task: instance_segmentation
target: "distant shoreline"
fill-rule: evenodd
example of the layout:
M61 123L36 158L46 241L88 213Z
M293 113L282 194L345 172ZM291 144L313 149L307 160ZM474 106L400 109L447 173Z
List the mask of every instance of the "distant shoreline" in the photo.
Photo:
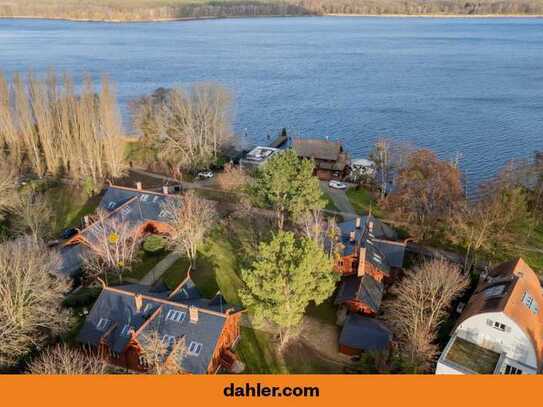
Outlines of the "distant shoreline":
M273 15L251 16L229 16L225 17L219 16L191 17L162 18L146 19L129 19L125 20L115 19L83 19L63 17L20 16L0 16L0 20L47 20L56 21L79 22L125 23L148 23L209 20L226 19L245 19L291 17L360 17L383 18L425 18L448 19L498 19L513 18L518 19L543 18L543 15L538 14L534 15L516 14L324 14L320 15Z

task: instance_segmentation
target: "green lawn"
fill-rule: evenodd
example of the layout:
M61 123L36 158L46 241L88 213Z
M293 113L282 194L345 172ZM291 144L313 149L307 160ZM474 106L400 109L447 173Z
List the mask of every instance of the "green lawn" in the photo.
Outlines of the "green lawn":
M82 189L69 185L57 185L47 189L44 193L47 199L54 211L53 226L53 233L58 234L64 229L76 226L80 223L81 219L86 215L94 213L101 199L100 195L89 197Z
M154 254L150 254L140 249L139 256L140 260L133 265L131 271L123 274L123 278L129 278L137 280L141 279L153 268L162 260L166 257L169 253L165 251Z
M277 345L274 341L272 335L263 331L251 329L252 328L242 327L240 341L236 349L236 353L246 366L244 373L274 374L281 373L289 373L282 358L278 356L276 349Z
M171 290L175 289L186 277L189 266L190 263L186 257L182 257L175 262L166 272L166 273L162 275L161 279L167 287Z
M378 207L376 201L366 189L349 188L346 192L348 198L356 213L368 213L370 206L373 214L378 217L382 216L381 212Z
M210 299L220 290L227 302L233 305L241 305L238 292L242 285L239 273L241 268L241 252L239 236L219 224L212 232L198 252L196 260L196 265L191 271L191 278L203 296ZM173 288L183 280L188 266L188 259L182 257L160 278L169 288ZM242 221L234 226L240 234L244 233Z

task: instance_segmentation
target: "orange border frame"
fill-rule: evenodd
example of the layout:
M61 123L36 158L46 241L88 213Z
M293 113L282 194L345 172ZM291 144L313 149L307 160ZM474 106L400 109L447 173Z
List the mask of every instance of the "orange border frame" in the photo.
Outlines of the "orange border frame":
M520 405L524 402L536 403L538 391L543 383L542 376L455 376L323 375L240 375L199 376L191 375L162 377L150 376L104 376L84 377L32 376L28 375L16 376L0 376L1 404L6 406L21 405L67 407L126 406L209 405L219 406L228 405L303 405L337 407L341 404L373 407L410 405L439 407L502 406ZM319 386L321 396L317 398L256 397L242 398L224 397L223 390L232 383L239 385L260 383L267 386Z

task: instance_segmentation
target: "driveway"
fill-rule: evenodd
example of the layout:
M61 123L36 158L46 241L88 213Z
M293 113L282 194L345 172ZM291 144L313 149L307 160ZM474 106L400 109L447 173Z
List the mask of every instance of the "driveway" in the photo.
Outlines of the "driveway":
M338 210L343 216L345 220L350 220L356 218L356 213L349 200L344 190L333 189L328 186L328 182L322 180L320 183L322 191L327 194L331 198Z

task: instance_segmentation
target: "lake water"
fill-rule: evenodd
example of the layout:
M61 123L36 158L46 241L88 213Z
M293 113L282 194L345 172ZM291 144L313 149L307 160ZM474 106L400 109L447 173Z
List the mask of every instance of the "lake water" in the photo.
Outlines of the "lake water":
M199 81L218 81L233 89L235 96L235 130L243 134L246 129L250 142L262 142L285 126L294 134L342 140L355 157L364 156L379 135L409 141L421 147L430 147L445 158L461 157L461 165L471 185L491 176L510 159L530 156L535 149L543 149L543 19L446 19L412 18L306 17L216 20L183 22L121 24L26 20L0 20L0 69L9 75L16 71L44 72L51 67L72 72L79 79L84 71L97 75L107 72L116 83L126 118L128 100L163 86L186 85Z

